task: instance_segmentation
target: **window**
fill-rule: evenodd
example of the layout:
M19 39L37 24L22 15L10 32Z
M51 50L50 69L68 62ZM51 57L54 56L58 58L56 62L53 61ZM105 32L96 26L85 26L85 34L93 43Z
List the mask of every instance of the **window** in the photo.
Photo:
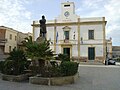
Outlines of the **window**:
M15 42L17 40L17 36L15 36Z
M9 46L9 52L11 52L11 46Z
M94 39L94 30L89 30L89 35L88 33L89 37L88 35L89 39Z
M12 40L12 34L10 34L10 40Z
M69 31L64 31L65 39L65 40L69 40Z
M68 5L64 5L64 7L70 7L69 3Z

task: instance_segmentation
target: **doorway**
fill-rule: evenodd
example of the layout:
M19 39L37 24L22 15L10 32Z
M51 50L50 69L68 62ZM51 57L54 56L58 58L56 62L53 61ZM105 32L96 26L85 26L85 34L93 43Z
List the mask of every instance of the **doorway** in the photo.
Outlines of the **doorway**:
M88 50L88 59L91 60L95 60L95 48L93 47L89 47Z
M70 58L70 48L63 48L63 54L65 54L69 56Z

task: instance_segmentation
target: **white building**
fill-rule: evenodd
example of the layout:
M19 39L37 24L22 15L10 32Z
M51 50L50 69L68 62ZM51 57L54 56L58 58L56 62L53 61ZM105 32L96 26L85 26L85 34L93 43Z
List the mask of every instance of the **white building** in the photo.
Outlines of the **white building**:
M83 60L87 61L92 60L104 62L104 61L106 57L106 49L105 28L106 24L105 17L84 18L82 18L75 14L75 7L74 2L64 2L66 3L61 3L61 15L58 16L58 17L53 20L48 20L46 23L47 29L47 33L46 38L49 40L51 40L51 46L50 46L53 51L58 54L58 53L62 53L70 55L71 58L74 58L79 60ZM39 36L40 29L39 20L37 21L33 21L32 27L33 25L33 36L34 42Z

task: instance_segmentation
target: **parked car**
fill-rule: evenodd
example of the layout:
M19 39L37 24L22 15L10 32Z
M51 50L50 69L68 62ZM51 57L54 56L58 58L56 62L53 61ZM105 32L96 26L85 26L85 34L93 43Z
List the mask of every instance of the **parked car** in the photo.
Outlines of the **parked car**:
M108 59L108 65L116 65L116 61L112 59Z

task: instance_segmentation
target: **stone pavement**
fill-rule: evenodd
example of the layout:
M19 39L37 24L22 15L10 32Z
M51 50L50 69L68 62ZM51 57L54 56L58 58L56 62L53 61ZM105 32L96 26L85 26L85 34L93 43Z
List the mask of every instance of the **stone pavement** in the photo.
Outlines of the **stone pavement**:
M80 77L76 83L74 84L67 85L61 86L53 86L37 85L31 84L27 82L23 82L17 83L19 82L14 82L4 81L0 79L0 90L120 90L120 66L110 66L112 65L107 66L103 65L80 65L79 71L80 75Z

